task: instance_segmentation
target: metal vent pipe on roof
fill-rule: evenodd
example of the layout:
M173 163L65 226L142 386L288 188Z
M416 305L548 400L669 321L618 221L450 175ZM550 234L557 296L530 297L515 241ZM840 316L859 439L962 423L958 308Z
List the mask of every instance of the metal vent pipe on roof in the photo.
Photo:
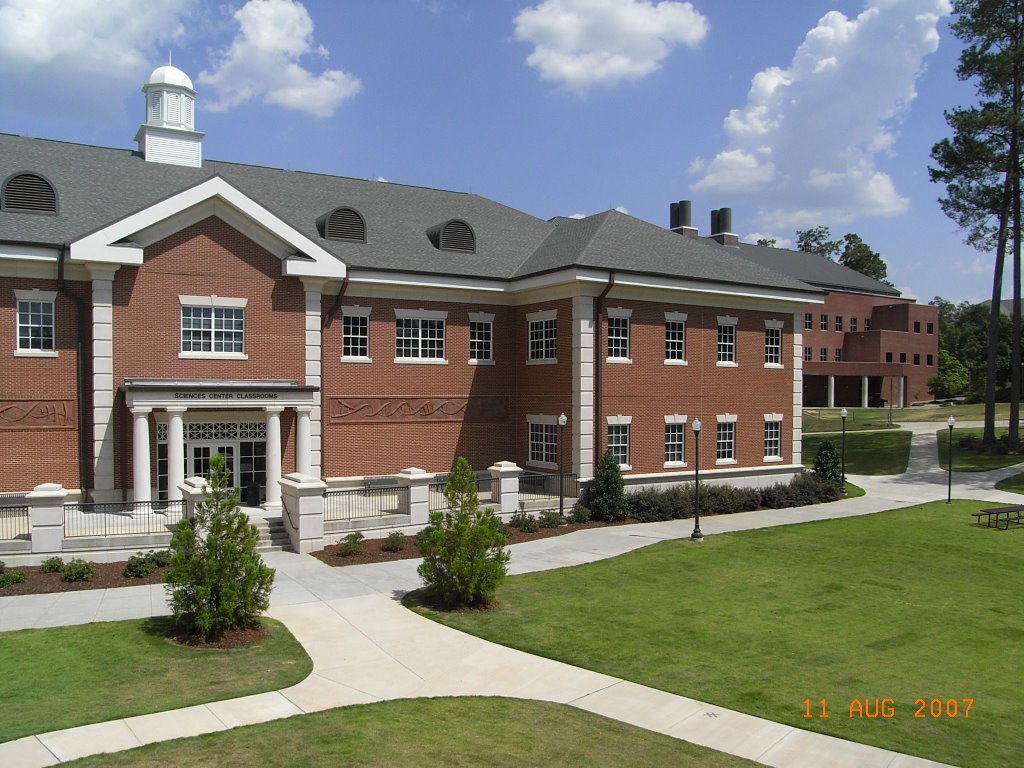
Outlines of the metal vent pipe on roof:
M692 227L691 211L692 211L691 201L687 200L670 203L670 229L677 229L683 227Z
M710 216L710 234L713 236L717 234L721 231L719 227L719 210L716 209L711 211Z
M725 233L732 232L732 210L728 207L724 207L719 210L718 215L719 232Z

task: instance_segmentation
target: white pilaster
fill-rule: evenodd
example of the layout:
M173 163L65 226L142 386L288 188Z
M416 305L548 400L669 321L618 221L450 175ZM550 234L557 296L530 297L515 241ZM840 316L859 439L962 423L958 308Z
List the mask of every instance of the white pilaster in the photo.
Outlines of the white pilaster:
M265 408L267 416L266 429L266 507L276 507L281 505L281 491L280 482L282 475L282 451L280 415L284 408L278 407L269 407Z
M834 387L835 383L833 375L827 375L827 407L834 408L835 406Z
M322 372L323 361L322 340L322 292L327 281L317 278L302 278L305 291L305 385L317 387L314 407L308 415L309 436L308 457L308 466L304 469L297 465L297 469L304 474L320 478L322 474Z
M113 327L112 286L118 265L90 264L86 265L91 278L93 359L92 394L93 454L94 461L93 498L100 501L114 500L115 494L114 467L114 435L113 410L115 394L113 368Z
M594 330L593 297L578 296L573 298L572 335L572 373L573 380L572 403L572 469L580 479L593 477L594 461Z
M869 380L867 376L861 376L861 408L868 408L869 396Z
M179 486L183 485L185 478L184 439L183 416L186 409L182 408L168 408L168 440L167 444L168 458L168 500L182 500L182 492Z
M311 408L301 407L297 409L296 448L296 468L298 473L308 477L312 475L311 468Z
M793 318L793 352L792 356L793 366L793 397L792 406L793 410L792 427L792 463L799 466L802 462L802 419L803 375L802 367L803 359L803 342L801 330L803 326L803 313L794 313Z
M148 407L136 407L131 409L133 420L133 501L148 502L152 500L151 485L149 418L152 409Z
M901 408L905 406L905 383L906 379L903 375L898 378L898 391L896 407Z

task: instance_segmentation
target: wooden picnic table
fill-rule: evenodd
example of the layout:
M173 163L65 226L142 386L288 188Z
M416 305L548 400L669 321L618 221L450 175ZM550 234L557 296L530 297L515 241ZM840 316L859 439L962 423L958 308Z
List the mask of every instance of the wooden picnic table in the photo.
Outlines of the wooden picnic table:
M1011 524L1018 525L1024 525L1024 505L1010 505L985 509L972 513L978 524L1003 530L1007 530Z

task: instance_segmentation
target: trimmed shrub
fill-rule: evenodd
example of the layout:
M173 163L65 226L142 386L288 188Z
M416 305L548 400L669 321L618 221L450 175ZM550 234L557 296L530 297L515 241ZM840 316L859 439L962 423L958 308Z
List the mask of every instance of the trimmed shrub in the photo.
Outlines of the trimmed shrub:
M267 609L275 571L264 564L257 550L259 533L239 507L237 489L232 488L232 481L223 456L215 454L211 457L209 486L191 519L182 519L170 540L171 563L164 575L174 621L187 633L215 640L227 630L259 625L259 616Z
M15 584L23 583L27 581L27 577L23 572L7 571L0 571L0 588L6 587Z
M486 606L493 602L498 586L506 575L510 554L504 547L507 539L500 521L491 510L480 510L473 470L464 457L458 457L449 474L445 495L449 510L431 512L429 525L418 537L418 545L424 558L417 570L435 601L447 606Z
M65 582L72 582L89 581L92 577L94 573L94 564L81 559L75 558L65 564L61 572L61 580Z
M338 554L343 557L352 556L362 554L364 545L363 543L364 537L361 532L354 532L345 536L339 543L339 547Z
M840 456L835 446L831 441L826 440L821 443L816 453L813 466L813 473L819 480L836 485L842 485L842 474Z
M0 560L0 575L4 574L6 571L6 565L4 561Z
M533 533L539 530L539 525L538 521L533 515L523 511L514 512L509 521L508 526L519 530L525 533Z
M585 503L589 508L594 519L610 522L615 522L626 518L630 512L624 489L624 481L617 462L609 448L602 456L596 467L593 481L586 486Z
M166 550L154 551L152 550L144 554L140 553L131 556L127 562L122 572L126 578L143 578L151 574L158 568L167 566L170 561L170 553Z
M398 552L404 549L405 545L405 538L402 531L390 531L382 541L380 546L382 551L389 552Z
M568 516L570 522L578 524L589 522L591 519L591 511L582 501L577 500Z
M538 517L537 522L540 528L556 528L562 525L563 523L562 515L556 510L545 510L540 513Z
M64 567L64 561L59 557L55 556L43 560L40 567L42 573L61 573Z

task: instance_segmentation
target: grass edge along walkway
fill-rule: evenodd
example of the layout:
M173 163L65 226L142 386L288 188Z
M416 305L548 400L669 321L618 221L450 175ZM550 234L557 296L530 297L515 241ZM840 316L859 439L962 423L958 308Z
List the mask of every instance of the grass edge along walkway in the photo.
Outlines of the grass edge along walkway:
M899 475L905 473L908 467L913 433L907 430L846 433L845 444L846 459L845 465L846 475ZM821 444L827 440L833 443L837 451L841 453L842 436L836 433L803 435L802 456L803 465L808 468L813 467L816 452Z
M261 618L268 635L253 647L226 650L189 648L165 638L171 620L168 616L6 632L0 635L0 701L4 702L0 728L0 742L40 733L286 688L308 676L313 664L306 652L283 624L267 617Z
M1014 578L1024 565L1017 533L976 527L969 513L984 503L963 501L950 505L940 502L866 516L707 537L702 545L668 541L613 559L570 568L511 577L500 590L498 610L468 614L423 613L453 627L511 647L808 730L952 764L996 768L1014 763L1024 747L1015 719L1020 710L1019 671L1024 665L1024 620L1017 608ZM865 716L890 698L893 717ZM852 701L867 699L867 713L851 710ZM942 701L942 716L931 717L932 699ZM820 699L826 699L828 720L817 716ZM998 653L979 653L979 644L1000 649Z

